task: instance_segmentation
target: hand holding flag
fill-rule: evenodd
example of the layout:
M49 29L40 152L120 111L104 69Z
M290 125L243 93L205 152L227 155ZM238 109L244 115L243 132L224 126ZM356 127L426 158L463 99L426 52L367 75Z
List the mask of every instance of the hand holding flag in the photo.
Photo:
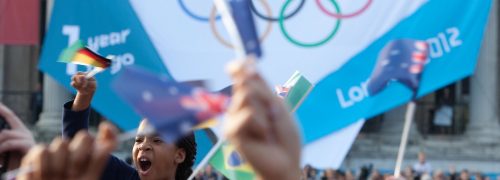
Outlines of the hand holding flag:
M258 175L265 179L298 179L300 176L300 157L301 153L300 136L293 118L289 112L289 110L279 98L274 95L260 75L255 71L255 65L247 61L245 62L235 62L229 66L229 71L234 83L233 88L233 100L227 113L227 120L225 126L225 132L229 141L246 159Z
M59 62L76 64L87 65L94 67L94 69L87 74L86 77L89 78L111 66L111 59L106 58L94 52L85 46L83 42L79 40L74 43L63 51L60 56Z

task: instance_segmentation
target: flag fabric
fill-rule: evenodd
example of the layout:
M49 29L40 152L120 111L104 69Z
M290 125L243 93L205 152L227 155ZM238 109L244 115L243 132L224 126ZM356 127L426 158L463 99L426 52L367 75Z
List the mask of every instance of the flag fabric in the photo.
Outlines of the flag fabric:
M288 94L288 92L290 88L285 87L278 85L279 86L275 86L275 91L278 96L279 97L283 99L285 99Z
M420 83L421 75L427 62L428 46L425 41L406 39L399 40L395 40L390 42L384 47L380 53L374 70L368 81L367 87L368 91L371 96L375 95L381 91L392 81L396 81L403 84L412 90L414 94L416 94Z
M226 177L230 179L247 180L255 179L256 177L250 165L242 158L241 154L237 152L233 145L229 144L230 143L225 143L216 151L215 155L211 158L209 162L216 170L220 172Z
M250 6L250 0L229 0L229 5L231 8L232 12L231 12L243 44L245 51L247 55L253 54L257 57L261 57L262 53L255 24Z
M283 98L285 101L290 107L292 112L296 112L295 111L300 105L302 101L306 98L309 93L313 88L313 87L312 83L305 78L299 71L295 71L293 75L281 86L276 86L275 90L278 96Z
M229 97L221 94L209 92L199 87L193 87L185 83L179 83L165 77L154 74L138 68L128 67L112 82L112 87L116 93L121 98L136 110L139 114L148 119L158 133L168 142L172 142L181 136L191 131L194 127L223 112L229 101Z
M60 56L60 62L69 63L79 64L84 65L88 65L105 69L111 66L111 60L101 56L86 47L82 41L77 41L63 51Z

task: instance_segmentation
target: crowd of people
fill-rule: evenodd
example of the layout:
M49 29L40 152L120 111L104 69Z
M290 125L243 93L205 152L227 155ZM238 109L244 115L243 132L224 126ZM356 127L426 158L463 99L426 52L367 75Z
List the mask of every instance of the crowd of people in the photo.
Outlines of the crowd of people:
M407 166L401 173L401 179L412 180L500 180L500 174L484 174L478 171L470 171L467 169L463 169L459 171L456 170L455 166L450 166L447 172L440 169L433 170L431 164L426 160L426 156L424 152L420 152L418 155L418 161L411 166ZM309 165L305 165L302 170L301 179L308 180L379 180L394 179L392 170L377 169L371 164L359 168L351 170L347 169L342 170L342 169L337 170L332 168L319 169ZM224 175L216 171L209 164L205 169L196 176L196 179L201 180L223 180L227 179Z
M90 104L98 85L94 78L87 78L82 72L72 77L71 85L78 91L75 99L64 104L63 119L62 136L56 138L48 145L36 145L32 134L15 114L7 107L0 103L0 114L6 121L10 129L3 129L0 133L0 152L3 172L10 172L3 178L30 179L176 179L186 180L191 174L196 155L197 146L193 134L188 134L171 143L164 141L157 133L152 133L147 119L143 119L139 125L132 151L132 166L110 154L118 144L118 130L111 124L107 122L101 123L95 138L88 133ZM297 127L284 102L273 93L256 69L254 60L245 60L235 61L228 66L228 70L233 82L232 100L225 117L230 120L224 122L225 135L227 139L245 158L255 171L257 177L264 179L300 179L300 166L301 142Z
M354 171L350 170L336 170L329 168L320 170L310 166L306 166L303 173L306 180L379 180L392 179L393 175L393 171L387 170L380 170L368 168L371 166L365 166L359 169ZM484 174L480 172L473 172L466 169L460 170L462 171L457 171L453 168L447 171L439 170L434 170L428 173L418 174L413 168L409 166L401 173L401 177L408 180L476 180L500 180L500 175L491 175Z
M122 160L111 155L118 142L117 128L106 122L101 124L95 138L87 132L89 120L90 104L98 85L94 78L86 78L84 73L79 73L73 76L71 84L77 91L75 99L63 104L62 135L56 138L48 145L36 145L32 134L15 114L7 107L0 103L0 115L7 123L9 127L0 131L0 151L1 173L18 169L15 179L153 179L187 179L191 174L197 151L194 134L188 134L172 143L166 142L157 134L150 131L151 126L146 118L140 122L132 151L132 166ZM358 179L362 180L397 179L434 179L439 180L492 179L492 177L464 170L457 172L453 169L448 172L433 170L424 153L419 154L419 161L411 167L406 167L399 178L374 169L370 166L366 166L357 171L328 169L320 170L308 165L300 169L301 138L294 120L283 101L273 93L259 74L252 60L232 62L228 69L233 81L233 90L232 101L226 113L228 121L224 122L225 135L229 142L233 144L253 168L258 178L266 179L303 179L312 180L321 179L349 180ZM197 175L195 179L225 179L225 177L208 166L205 171Z

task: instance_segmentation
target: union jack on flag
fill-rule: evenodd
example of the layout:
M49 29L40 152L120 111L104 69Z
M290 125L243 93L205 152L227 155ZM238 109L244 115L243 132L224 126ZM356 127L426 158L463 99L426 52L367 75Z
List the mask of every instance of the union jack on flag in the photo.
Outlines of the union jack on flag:
M230 98L227 96L222 94L209 92L201 88L194 88L191 92L193 93L189 96L182 96L180 100L181 105L185 108L196 112L196 116L198 120L206 120L210 118L214 117L226 111L227 106Z
M141 115L146 118L153 126L158 134L160 134L165 141L172 142L183 135L192 131L194 127L224 112L228 103L230 97L217 93L212 93L198 87L194 87L187 83L179 83L169 79L146 71L138 68L130 67L126 67L115 79L112 86L118 96L120 97L131 106Z
M286 87L278 85L276 86L275 87L275 91L278 96L279 97L283 99L285 99L287 96L290 89L289 87Z

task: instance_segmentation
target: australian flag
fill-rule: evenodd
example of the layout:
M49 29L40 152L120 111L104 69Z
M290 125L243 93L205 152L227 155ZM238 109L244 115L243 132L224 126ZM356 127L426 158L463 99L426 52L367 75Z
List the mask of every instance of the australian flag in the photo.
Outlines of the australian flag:
M229 5L232 11L232 15L235 22L243 44L245 51L247 55L253 54L257 57L261 57L262 53L260 46L257 32L250 6L251 0L229 0Z
M405 39L395 40L390 42L384 47L380 53L375 67L368 81L367 88L371 97L381 92L391 81L396 81L403 84L412 90L415 97L418 90L421 77L421 75L428 60L427 56L428 52L428 44L424 41Z
M115 79L112 84L112 88L120 97L137 111L142 116L148 119L155 129L163 138L166 142L172 142L183 135L191 131L193 127L203 122L224 112L229 100L228 96L217 93L212 93L200 87L194 87L187 83L178 83L164 76L157 75L138 68L130 67L126 67Z

